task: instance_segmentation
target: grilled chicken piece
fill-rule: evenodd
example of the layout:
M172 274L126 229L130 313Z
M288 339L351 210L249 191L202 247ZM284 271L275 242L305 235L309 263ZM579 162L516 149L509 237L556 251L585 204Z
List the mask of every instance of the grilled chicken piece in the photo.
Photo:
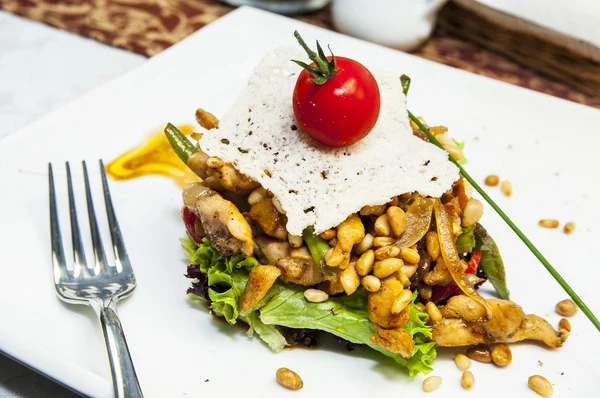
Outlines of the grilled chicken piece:
M266 234L272 237L283 240L287 238L286 221L286 217L278 212L274 206L271 198L266 198L254 204L250 210L249 215L260 227Z
M242 312L253 308L258 302L264 298L268 291L273 285L277 279L281 274L281 270L274 266L270 265L256 265L250 272L248 281L242 294L239 299L239 311Z
M277 266L283 271L282 280L296 284L307 286L311 286L319 283L323 281L323 273L319 267L315 263L309 253L309 258L290 257L281 259L277 262Z
M415 342L407 331L401 328L391 329L384 329L378 326L377 325L377 330L370 340L374 343L379 345L394 353L398 353L407 358L411 358Z
M323 274L320 268L316 266L307 248L303 247L296 249L292 249L288 242L282 242L266 236L262 235L255 238L255 243L258 249L258 258L265 263L277 265L283 271L282 278L283 281L308 286L314 285L323 281Z
M206 162L210 157L197 145L198 152L190 156L186 163L189 168L204 181L206 186L219 191L226 190L237 194L244 195L248 194L260 184L239 172L233 165L221 161L218 166L209 167Z
M457 316L452 318L444 318L440 321L435 323L432 328L433 338L440 346L460 346L496 343L510 343L525 340L534 340L542 342L548 346L554 348L561 347L568 337L568 333L562 331L558 332L545 320L535 315L526 315L520 306L509 300L488 299L487 302L492 310L492 317L488 321L485 317L481 317L476 320L465 320L474 318L473 308L461 307L458 302L453 303L452 308L440 307L440 311L446 316Z
M226 189L237 194L247 195L256 188L260 186L260 184L241 173L230 164L226 163L218 168L217 167L219 180L222 186Z
M206 161L210 157L199 149L196 153L192 154L188 159L186 164L194 173L204 180L209 176L207 172L208 168Z
M318 287L320 290L324 291L330 295L338 294L344 292L344 289L340 279L341 271L333 275L324 275L323 280Z
M204 231L208 237L212 246L225 256L235 255L241 253L248 255L252 255L254 250L251 227L233 203L224 199L215 191L205 186L201 183L195 183L185 186L183 193L183 197L184 205L186 206L199 217Z
M287 241L283 242L274 239L264 235L260 235L255 238L255 242L257 249L257 255L260 261L265 264L276 265L279 260L290 256L291 246Z
M380 290L376 292L368 292L368 311L369 319L375 324L387 329L399 328L407 323L408 319L408 313L406 309L398 314L392 314L391 310L393 302L404 289L403 285L394 275L383 280Z

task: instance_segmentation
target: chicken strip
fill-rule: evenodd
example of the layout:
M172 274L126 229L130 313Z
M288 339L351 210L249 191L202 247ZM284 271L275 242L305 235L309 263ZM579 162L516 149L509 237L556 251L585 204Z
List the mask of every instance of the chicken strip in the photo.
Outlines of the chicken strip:
M256 265L250 272L248 281L242 294L239 299L239 308L240 312L243 312L253 308L257 304L264 298L268 291L273 285L277 279L281 274L281 270L274 266L270 265Z
M440 310L446 317L434 324L432 329L433 339L441 346L460 346L496 343L510 343L525 340L536 340L554 348L561 347L568 337L568 333L562 331L558 332L545 320L535 315L526 315L520 306L509 300L486 299L492 311L491 320L484 317L474 320L473 313L474 308L468 305L460 306L465 300L452 302L451 309L441 305ZM481 311L481 316L486 312ZM451 318L447 316L457 316Z
M258 249L256 254L262 264L276 265L279 260L290 256L291 248L290 244L287 241L283 242L264 235L260 235L255 238L256 249Z
M282 280L296 284L307 286L311 286L320 283L324 280L322 270L317 266L312 258L307 258L289 257L287 258L281 259L277 262L277 266L283 271Z
M229 256L239 254L240 252L246 255L252 255L254 250L251 227L233 203L225 199L215 191L205 186L201 183L195 183L184 187L183 196L184 205L197 215L201 222L204 231L208 237L212 246L225 256Z

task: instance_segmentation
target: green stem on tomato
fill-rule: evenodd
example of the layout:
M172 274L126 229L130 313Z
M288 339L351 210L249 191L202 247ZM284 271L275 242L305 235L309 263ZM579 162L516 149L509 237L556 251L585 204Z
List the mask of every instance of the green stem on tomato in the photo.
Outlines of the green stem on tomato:
M303 230L303 238L316 264L322 268L326 265L324 259L325 254L330 248L329 243L318 235L314 234L314 229L311 225Z
M449 155L448 157L451 162L457 166L463 176L498 214L530 250L546 269L554 278L588 318L596 328L600 331L600 322L589 308L549 262L526 236L480 186L453 157ZM422 130L432 143L444 150L446 150L441 144L423 123L408 110L409 118Z
M168 123L164 130L167 139L173 150L182 161L187 164L187 160L195 153L199 151L179 129L172 124Z
M328 60L318 41L316 42L318 54L309 48L300 35L298 31L294 31L294 35L299 43L306 52L310 60L314 62L315 66L311 66L301 61L295 60L290 60L299 65L313 75L313 82L320 85L325 83L326 81L335 76L338 72L335 68L336 66L335 57L330 47L329 49L331 54L331 61Z

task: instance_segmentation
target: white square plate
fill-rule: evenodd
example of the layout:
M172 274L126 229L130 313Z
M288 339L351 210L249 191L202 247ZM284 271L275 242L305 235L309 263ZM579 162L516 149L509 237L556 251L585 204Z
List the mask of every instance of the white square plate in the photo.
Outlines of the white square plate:
M98 183L97 158L109 161L167 122L192 124L197 106L221 115L231 104L262 55L279 45L294 45L293 29L299 29L308 42L330 43L335 53L413 77L408 107L432 123L447 125L454 136L465 140L470 172L480 181L493 172L513 182L513 197L504 198L497 187L488 190L530 237L596 313L600 313L598 256L592 251L598 243L600 219L596 165L600 111L488 79L254 9L242 8L210 25L126 75L102 87L0 142L0 349L81 392L99 397L112 395L108 364L99 325L89 308L63 305L54 295L50 261L46 164L54 161L60 193L64 193L63 161L89 160ZM186 296L185 261L177 240L185 234L179 218L180 190L168 179L148 176L131 182L111 182L113 197L139 285L132 297L120 303L119 312L146 397L240 396L269 397L289 395L274 381L275 370L283 365L300 373L306 386L294 396L420 396L422 376L411 379L390 360L366 350L292 350L274 354L258 339L248 339L241 329L225 326ZM556 397L598 397L600 336L581 312L572 319L573 334L563 348L551 351L535 344L513 344L513 364L503 369L475 362L472 368L476 378L473 394L489 397L534 396L527 388L527 378L535 373L545 375L554 385ZM505 261L512 298L528 312L544 316L555 326L560 318L553 306L567 295L489 207L482 222L497 240ZM446 397L463 395L459 372L452 362L452 352L441 350L433 372L445 378L439 393ZM576 221L573 235L536 226L540 218L558 218L561 222ZM61 202L63 228L68 226L65 202ZM79 204L83 205L82 186L77 184ZM80 206L80 220L86 220L84 207ZM79 166L74 177L80 182Z

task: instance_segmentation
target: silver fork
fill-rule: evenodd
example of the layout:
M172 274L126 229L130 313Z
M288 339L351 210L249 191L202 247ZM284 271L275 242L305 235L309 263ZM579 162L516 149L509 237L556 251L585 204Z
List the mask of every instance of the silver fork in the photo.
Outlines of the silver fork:
M100 159L100 166L105 204L115 260L115 266L109 266L104 250L94 209L86 163L82 161L83 167L87 205L94 259L94 268L88 267L78 224L70 167L68 161L66 165L71 232L74 260L73 269L69 270L64 252L58 218L54 180L52 165L48 164L51 240L55 288L59 298L68 303L90 305L98 316L102 327L108 354L112 376L115 396L119 398L123 397L132 398L143 396L117 312L116 307L117 301L130 295L136 287L136 280L127 253L111 199L104 166Z

